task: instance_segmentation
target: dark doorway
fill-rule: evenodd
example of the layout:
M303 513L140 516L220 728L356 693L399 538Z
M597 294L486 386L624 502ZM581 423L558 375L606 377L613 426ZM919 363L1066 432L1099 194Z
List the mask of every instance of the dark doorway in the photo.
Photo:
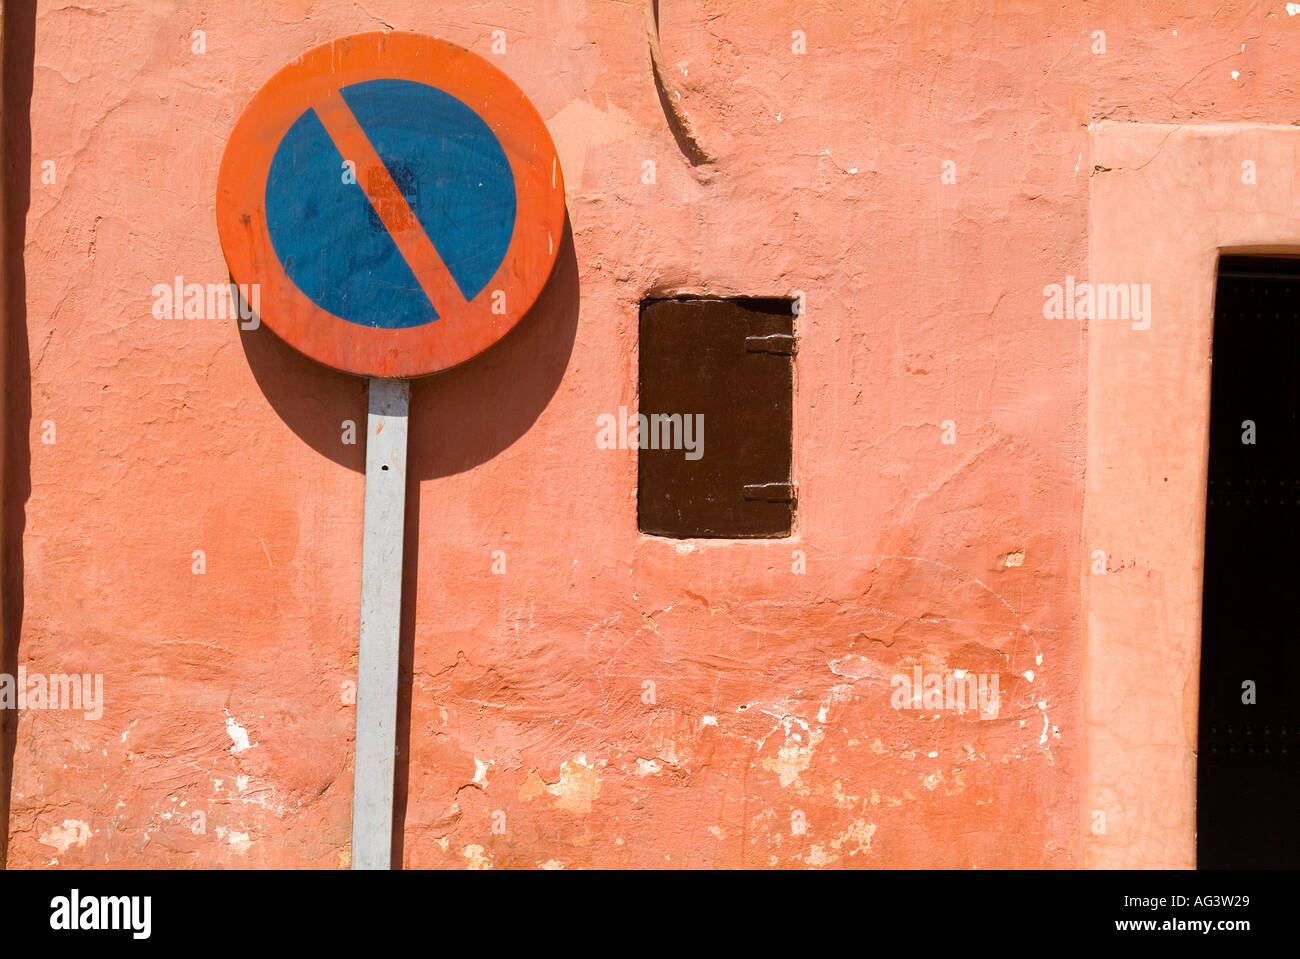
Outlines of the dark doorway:
M1199 868L1294 868L1300 865L1300 632L1293 609L1300 580L1300 473L1297 449L1300 402L1300 259L1223 257L1219 265L1213 337L1201 664L1197 796L1197 852Z

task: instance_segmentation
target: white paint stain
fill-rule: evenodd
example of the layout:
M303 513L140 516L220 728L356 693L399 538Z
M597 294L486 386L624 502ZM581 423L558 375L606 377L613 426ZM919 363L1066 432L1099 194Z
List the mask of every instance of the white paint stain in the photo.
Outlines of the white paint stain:
M818 868L829 865L836 861L836 857L827 853L823 847L819 844L813 844L809 849L803 860L811 867Z
M54 847L61 855L73 846L83 847L92 835L90 824L80 820L66 819L62 824L51 829L38 838L40 843Z
M837 838L831 841L832 848L839 850L847 847L847 854L851 857L860 853L870 853L872 840L876 830L876 826L859 818L849 828Z
M534 770L519 788L519 799L530 801L540 795L548 793L556 798L554 807L583 815L589 814L594 800L600 791L600 779L598 769L605 766L605 760L599 760L594 764L588 762L585 754L580 753L572 760L561 763L559 780L553 784L546 783Z
M786 788L799 784L801 775L809 766L816 748L823 738L821 731L811 734L809 745L798 745L799 740L787 733L788 739L786 744L778 749L776 757L765 758L762 762L764 768L777 774L781 787Z
M480 845L472 844L464 847L463 854L468 863L467 868L471 870L485 870L493 868L490 858L486 854L484 848Z
M233 753L238 753L256 746L258 744L251 744L246 729L227 713L226 720L226 730L234 744L229 750Z

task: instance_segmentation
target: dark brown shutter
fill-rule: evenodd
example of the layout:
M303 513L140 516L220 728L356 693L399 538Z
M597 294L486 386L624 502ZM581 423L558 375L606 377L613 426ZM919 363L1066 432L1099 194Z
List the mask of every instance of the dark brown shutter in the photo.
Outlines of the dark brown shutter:
M670 537L758 538L787 536L791 533L795 500L791 477L794 329L792 301L784 299L726 299L682 298L643 301L640 316L639 412L650 422L656 417L703 415L702 456L690 460L683 449L651 449L643 436L638 455L638 525L643 532Z

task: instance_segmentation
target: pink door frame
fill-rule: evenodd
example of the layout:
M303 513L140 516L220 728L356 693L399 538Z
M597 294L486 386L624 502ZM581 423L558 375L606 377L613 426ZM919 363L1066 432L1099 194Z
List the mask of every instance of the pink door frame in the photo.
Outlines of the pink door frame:
M1218 257L1227 252L1300 253L1299 127L1261 124L1175 125L1103 122L1092 125L1089 230L1090 279L1095 283L1151 284L1151 322L1096 318L1088 323L1088 439L1083 536L1085 779L1083 822L1085 864L1092 867L1189 868L1195 867L1195 797L1201 603L1214 289Z

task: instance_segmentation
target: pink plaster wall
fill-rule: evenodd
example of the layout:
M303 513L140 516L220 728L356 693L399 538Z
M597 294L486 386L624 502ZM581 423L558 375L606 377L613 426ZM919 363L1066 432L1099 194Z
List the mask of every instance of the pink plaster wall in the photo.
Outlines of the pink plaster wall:
M70 712L28 711L18 718L10 823L10 865L347 865L356 653L363 450L341 443L342 421L364 422L364 385L295 356L264 330L241 334L232 321L154 319L154 284L225 280L212 205L224 140L253 91L294 54L338 35L388 27L438 34L489 57L528 92L553 133L564 166L573 239L539 310L490 355L415 388L407 562L409 728L402 731L403 860L407 866L1073 866L1083 863L1081 548L1087 400L1086 344L1080 324L1042 318L1043 285L1087 274L1091 121L1286 121L1300 114L1300 22L1280 4L923 4L662 2L662 51L672 92L713 163L692 168L671 136L652 78L643 3L232 2L210 5L151 2L42 5L36 23L26 313L31 372L30 491L24 510L20 662L33 672L102 672L108 701L98 722ZM790 541L672 543L638 535L635 453L596 448L596 416L635 406L637 302L651 292L785 295L805 290L794 400L798 531ZM892 709L890 676L914 667L999 674L999 718ZM492 54L492 29L505 31L506 53Z

